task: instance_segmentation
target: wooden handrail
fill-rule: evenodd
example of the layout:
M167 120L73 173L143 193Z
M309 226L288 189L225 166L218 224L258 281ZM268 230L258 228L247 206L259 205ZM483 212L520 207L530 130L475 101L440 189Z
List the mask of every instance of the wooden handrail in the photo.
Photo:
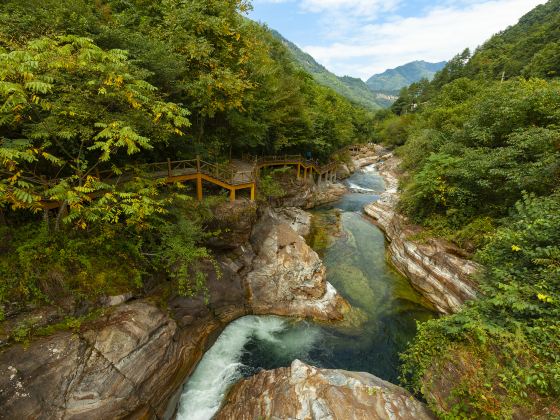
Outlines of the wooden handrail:
M159 162L137 165L130 170L120 171L112 169L101 171L96 167L95 174L100 181L116 185L123 181L130 180L138 170L148 173L153 179L165 178L172 182L181 176L204 175L215 179L228 186L234 191L240 188L255 188L259 166L275 165L275 166L284 164L289 165L297 164L312 170L321 175L333 170L338 166L337 162L333 161L321 166L317 160L309 160L300 155L286 155L257 156L243 155L244 160L252 163L254 168L250 171L238 171L232 166L228 166L202 161L198 155L196 159L172 161L169 157L165 162ZM28 182L51 188L65 178L44 179L33 175L23 174L19 177ZM348 146L338 151L354 151L359 150L361 146ZM10 176L15 174L0 169L0 174Z

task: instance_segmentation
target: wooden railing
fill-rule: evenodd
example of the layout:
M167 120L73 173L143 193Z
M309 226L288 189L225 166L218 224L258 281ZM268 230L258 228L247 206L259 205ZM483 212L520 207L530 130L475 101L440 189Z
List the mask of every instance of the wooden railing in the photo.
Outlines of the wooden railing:
M302 168L314 170L318 175L331 174L336 170L338 163L333 161L322 166L318 160L307 159L301 155L286 155L257 156L244 155L244 160L252 164L252 170L240 171L230 164L218 164L203 161L199 158L195 159L174 161L168 159L167 161L139 165L123 171L114 169L100 171L96 169L89 174L106 183L115 185L132 179L137 173L143 173L154 179L165 179L169 182L180 181L182 176L189 175L206 175L210 181L215 183L212 179L220 181L222 186L229 188L232 192L232 197L235 198L235 190L250 187L253 195L257 180L258 169L266 166L291 165L301 165ZM48 179L31 175L22 174L20 179L47 187L53 187L65 178L56 178ZM342 150L351 151L359 150L359 146L351 146ZM13 174L0 169L0 174L13 177ZM200 190L200 181L196 188Z

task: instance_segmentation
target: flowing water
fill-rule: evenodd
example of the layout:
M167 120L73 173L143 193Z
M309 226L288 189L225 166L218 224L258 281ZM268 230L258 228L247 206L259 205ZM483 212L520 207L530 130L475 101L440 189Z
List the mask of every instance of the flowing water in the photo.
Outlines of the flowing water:
M364 217L362 210L363 206L376 200L384 188L383 181L372 166L356 173L346 181L351 191L335 204L313 211L314 227L309 241L321 255L327 268L327 278L351 304L353 308L348 321L341 325L327 325L270 316L247 316L231 323L220 336L215 344L205 355L185 386L180 402L177 418L183 420L208 420L217 412L230 386L243 377L252 375L262 369L272 369L290 365L295 358L318 367L369 372L391 382L397 382L399 361L398 355L415 334L417 321L425 321L435 316L427 302L413 290L408 280L394 271L385 261L385 241L382 232L369 220Z

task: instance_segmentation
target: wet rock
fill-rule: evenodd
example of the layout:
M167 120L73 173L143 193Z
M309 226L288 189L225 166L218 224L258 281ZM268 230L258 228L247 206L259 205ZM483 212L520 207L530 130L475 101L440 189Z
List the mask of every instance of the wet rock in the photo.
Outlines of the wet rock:
M322 320L339 320L343 318L343 314L350 306L326 280L326 270L317 253L308 246L303 238L299 235L287 224L278 222L274 213L269 210L255 227L251 240L254 248L259 250L253 264L254 270L247 275L246 281L249 291L249 300L253 313L298 316Z
M367 373L358 373L339 370L318 369L295 360L289 368L282 368L270 371L264 371L237 384L229 394L226 403L215 419L222 420L235 419L239 420L276 419L296 419L300 420L315 419L350 420L401 419L420 420L436 418L421 402L416 400L405 390Z
M386 153L386 150L380 146L376 145L364 145L359 149L351 154L352 158L352 166L357 170L365 166L368 166L378 162L382 154Z
M390 155L383 157L384 163L379 165L380 173L384 176L387 188L378 201L365 207L364 212L375 219L379 227L384 231L389 242L388 250L391 262L402 274L409 278L414 287L426 297L436 308L440 312L446 314L457 312L465 301L476 298L477 292L477 286L472 276L481 269L479 265L465 258L462 251L452 244L446 241L438 239L431 239L421 242L410 239L421 232L422 228L412 224L404 217L396 212L396 206L398 202L398 179L395 172L399 160Z
M330 203L337 201L342 198L344 194L348 193L348 188L344 184L336 182L326 182L321 184L315 191L309 206L306 208L311 208Z

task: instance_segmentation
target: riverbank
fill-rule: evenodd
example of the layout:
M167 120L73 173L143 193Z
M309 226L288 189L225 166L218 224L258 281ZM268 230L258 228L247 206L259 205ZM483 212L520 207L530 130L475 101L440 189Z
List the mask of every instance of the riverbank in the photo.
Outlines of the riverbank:
M398 213L397 206L399 198L398 189L398 176L399 159L391 153L386 153L378 157L379 162L376 166L386 183L386 189L377 201L364 207L365 213L374 219L379 227L383 230L389 243L388 250L389 258L393 266L409 279L416 289L420 291L441 313L446 314L457 312L465 301L476 298L477 292L477 286L473 278L480 268L476 263L464 257L464 252L452 243L441 239L433 238L418 240L423 229L410 223L404 216Z
M387 419L404 420L430 420L436 418L422 403L413 398L411 394L402 388L382 380L371 374L315 368L295 359L289 367L261 372L237 384L230 394L225 405L215 420L248 419L327 419L383 420Z
M340 320L348 309L348 305L325 279L325 268L316 253L308 247L302 236L309 232L309 218L302 210L293 209L265 210L257 222L251 218L235 217L236 223L221 237L210 239L217 255L221 276L208 264L208 297L193 299L169 296L157 290L145 297L135 299L133 295L107 297L109 308L97 319L70 331L56 332L49 337L11 346L0 354L1 373L0 386L0 399L8 417L29 417L33 416L99 418L128 416L167 417L173 414L185 379L226 326L236 319L249 314L272 314L314 319L329 322ZM337 194L326 194L335 201L346 188L333 183L326 189L337 190ZM352 170L369 163L373 157L364 157L362 153Z
M267 210L252 228L251 241L244 241L217 255L221 276L208 266L208 303L203 298L189 299L176 296L166 301L156 293L146 297L117 305L94 322L85 325L74 332L62 331L43 339L34 340L27 345L20 344L12 345L0 354L0 398L5 418L25 418L46 416L52 418L114 418L126 416L163 417L173 412L175 396L204 353L227 324L242 316L253 313L270 313L329 321L341 319L348 305L326 281L324 267L316 253L307 246L304 239L288 225L291 221L301 224L302 217L296 209L279 215ZM292 221L288 220L290 214L296 217Z

